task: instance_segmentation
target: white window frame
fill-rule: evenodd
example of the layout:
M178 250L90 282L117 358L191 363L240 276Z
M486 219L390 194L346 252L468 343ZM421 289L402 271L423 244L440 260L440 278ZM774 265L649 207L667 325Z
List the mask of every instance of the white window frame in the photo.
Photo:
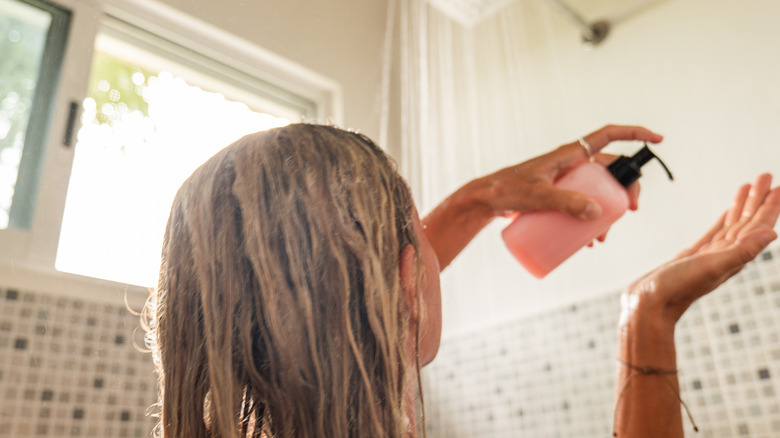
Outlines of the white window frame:
M59 289L69 282L77 284L74 288L84 291L83 283L89 279L59 272L54 268L67 190L75 147L63 145L71 102L81 103L86 95L92 57L96 40L101 30L104 17L111 16L201 54L242 73L279 87L316 104L315 121L331 121L339 124L342 120L342 94L338 83L213 25L185 14L167 5L151 0L57 0L51 3L71 11L71 24L60 76L58 91L53 101L52 116L34 213L29 229L0 229L0 281L6 285L13 282L18 287L39 287L43 284L57 284ZM99 287L113 283L96 279L91 282ZM146 292L142 288L132 287L133 290Z
M70 12L46 2L45 0L11 0L43 12L49 12L51 17L39 68L36 89L29 112L29 121L25 130L23 152L19 164L16 182L13 188L12 207L9 213L8 227L29 229L34 211L43 158L46 152L47 136L50 131L49 127L53 115L51 111L55 96L45 91L51 89L56 90L59 84L60 69L64 56L65 46L70 25Z

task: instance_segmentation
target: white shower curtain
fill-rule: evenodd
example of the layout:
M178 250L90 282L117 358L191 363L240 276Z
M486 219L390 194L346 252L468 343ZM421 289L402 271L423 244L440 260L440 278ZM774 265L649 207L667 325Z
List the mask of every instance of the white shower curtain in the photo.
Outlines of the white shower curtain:
M566 93L564 85L559 83L552 90L544 88L534 76L543 73L545 82L558 73L555 58L557 54L551 44L552 20L559 22L561 18L543 1L515 1L473 27L465 28L422 0L391 0L399 3L402 87L403 172L410 179L422 211L426 210L464 181L513 163L554 146L543 142L552 136L545 132L546 126L570 123L571 114L561 114L558 108L566 109ZM537 61L541 58L548 68L539 70ZM533 62L536 68L524 68Z
M569 84L561 78L558 57L563 55L554 43L561 38L570 38L573 56L581 56L575 29L544 1L519 1L511 3L472 27L465 27L449 18L424 0L390 0L390 10L399 24L395 41L400 44L398 61L401 77L401 145L400 170L410 183L421 214L431 209L448 194L469 180L524 160L580 135L595 127L570 109ZM492 314L494 301L505 295L518 299L518 293L535 294L538 288L509 255L498 235L507 221L499 220L487 228L444 275L445 307L450 318L445 321L445 334L468 329L460 316L465 313ZM473 320L479 325L484 318L477 315Z

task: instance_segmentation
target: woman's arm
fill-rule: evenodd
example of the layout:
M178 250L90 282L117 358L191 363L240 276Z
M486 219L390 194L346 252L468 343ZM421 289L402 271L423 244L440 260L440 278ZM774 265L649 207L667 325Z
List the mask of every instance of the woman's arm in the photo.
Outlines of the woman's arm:
M618 437L683 437L674 340L675 324L694 301L710 292L739 271L778 236L773 230L780 213L780 188L771 188L772 176L765 174L758 177L754 185L746 185L740 188L732 206L698 242L671 261L646 275L627 288L622 297L622 311L619 329L619 367L616 385L616 406L615 431Z
M550 152L515 166L506 168L468 183L453 193L422 219L424 230L438 257L441 270L449 265L453 260L481 230L497 216L505 216L516 213L544 210L559 210L584 220L597 218L601 212L600 206L588 197L579 193L561 190L554 187L553 183L567 171L589 159L586 149L576 141ZM586 136L585 139L590 145L594 154L614 140L637 140L658 143L663 137L644 128L631 126L607 126ZM630 188L631 209L636 209L639 186L635 184ZM605 154L597 154L595 158L606 164L614 158Z

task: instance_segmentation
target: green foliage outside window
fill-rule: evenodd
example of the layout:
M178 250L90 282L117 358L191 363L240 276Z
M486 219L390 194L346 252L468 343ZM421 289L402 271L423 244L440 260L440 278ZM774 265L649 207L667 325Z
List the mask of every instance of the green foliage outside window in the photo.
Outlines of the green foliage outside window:
M148 103L144 97L144 90L152 73L130 64L116 57L106 53L96 52L93 61L89 87L88 97L94 100L96 105L96 119L98 123L110 125L119 121L122 115L127 112L140 111L144 116L148 116Z

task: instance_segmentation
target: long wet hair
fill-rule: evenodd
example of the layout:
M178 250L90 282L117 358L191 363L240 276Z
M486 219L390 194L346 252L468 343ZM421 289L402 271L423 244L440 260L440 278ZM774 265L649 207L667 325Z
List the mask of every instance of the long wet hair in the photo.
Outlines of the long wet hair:
M400 437L408 434L405 399L411 367L404 353L410 324L401 289L399 262L403 246L411 244L419 255L412 224L412 201L409 189L384 152L364 136L329 126L296 124L243 137L214 156L192 174L176 195L165 234L158 288L152 294L146 308L150 328L146 338L152 346L160 382L160 421L157 433L165 438L306 437Z

